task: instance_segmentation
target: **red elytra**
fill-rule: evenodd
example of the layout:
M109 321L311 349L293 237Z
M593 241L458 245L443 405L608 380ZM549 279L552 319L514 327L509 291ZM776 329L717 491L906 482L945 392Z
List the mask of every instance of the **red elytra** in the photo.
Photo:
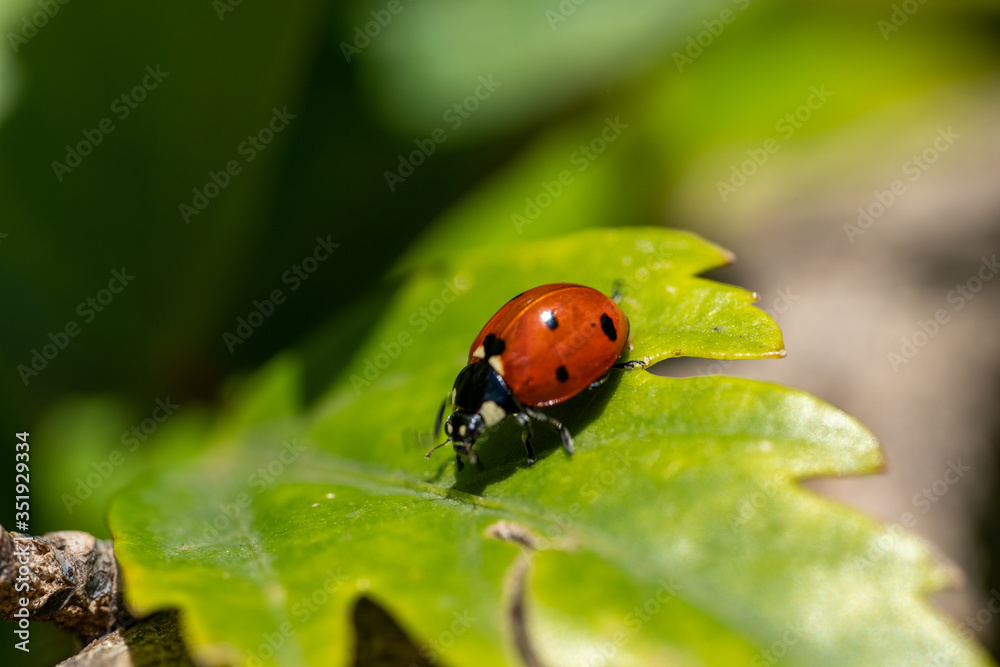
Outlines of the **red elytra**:
M489 360L521 403L530 407L543 407L557 404L579 393L609 370L622 353L629 337L629 323L626 316L613 300L593 288L571 283L554 283L533 288L511 299L493 315L476 338L470 349L469 363L483 361L486 353L482 346L489 333L503 343L503 352Z

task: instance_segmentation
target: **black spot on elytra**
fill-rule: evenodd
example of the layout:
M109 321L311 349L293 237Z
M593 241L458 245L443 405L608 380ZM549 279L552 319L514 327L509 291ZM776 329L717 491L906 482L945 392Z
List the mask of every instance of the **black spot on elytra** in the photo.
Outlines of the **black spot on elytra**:
M606 336L612 341L617 340L617 331L611 318L606 313L601 315L601 327Z
M565 366L560 366L556 371L556 377L559 382L565 382L569 379L569 375L567 370Z
M559 325L555 315L553 311L547 310L542 313L541 318L543 322L549 330L555 330Z
M483 342L485 358L489 358L496 355L502 354L505 348L505 342L491 333L486 336Z

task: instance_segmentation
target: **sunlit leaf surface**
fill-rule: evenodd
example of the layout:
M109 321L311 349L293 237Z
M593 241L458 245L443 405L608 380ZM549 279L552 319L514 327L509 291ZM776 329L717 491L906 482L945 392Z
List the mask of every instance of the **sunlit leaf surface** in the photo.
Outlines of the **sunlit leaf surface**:
M595 230L505 249L467 253L411 272L366 343L310 410L300 415L289 398L308 359L287 354L259 373L196 462L158 471L128 487L113 504L111 523L131 605L141 612L177 605L192 649L203 657L253 664L350 664L353 644L351 610L360 595L388 609L427 660L452 665L505 665L535 658L552 665L753 664L845 665L948 664L988 664L982 654L950 629L922 597L950 580L919 541L800 488L800 477L871 472L881 466L878 444L865 428L838 410L797 390L720 376L670 380L640 370L617 373L608 383L552 409L575 433L577 452L568 457L553 434L541 432L538 463L527 466L516 428L506 423L477 445L483 464L457 473L449 453L423 458L434 413L483 321L506 300L531 285L564 279L608 290L619 280L633 328L631 357L653 361L677 355L756 359L782 353L780 331L744 290L693 277L726 261L727 253L691 234L656 229Z

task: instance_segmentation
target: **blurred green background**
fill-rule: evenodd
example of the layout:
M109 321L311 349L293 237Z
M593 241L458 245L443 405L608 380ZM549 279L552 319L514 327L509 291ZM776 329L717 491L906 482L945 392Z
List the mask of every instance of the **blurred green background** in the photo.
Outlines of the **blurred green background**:
M941 604L958 619L980 610L997 581L995 503L996 402L1000 381L996 285L988 285L956 321L901 370L885 360L1000 243L1000 2L793 2L776 0L519 2L442 0L261 4L222 0L182 3L0 2L0 362L0 422L10 442L17 431L32 432L32 534L77 528L105 537L104 504L114 490L155 460L182 458L229 384L284 349L318 340L317 330L338 332L329 367L310 369L317 388L370 326L392 285L384 276L411 263L485 244L506 244L588 226L659 224L695 230L737 252L742 262L716 276L754 288L785 330L791 356L781 365L667 366L662 373L744 372L801 386L865 419L884 441L891 464L888 478L821 488L891 521L959 454L977 470L916 528L966 571L969 588ZM51 664L75 651L71 639L36 624L29 664ZM987 624L978 633L989 645L996 631ZM862 229L858 209L877 213Z

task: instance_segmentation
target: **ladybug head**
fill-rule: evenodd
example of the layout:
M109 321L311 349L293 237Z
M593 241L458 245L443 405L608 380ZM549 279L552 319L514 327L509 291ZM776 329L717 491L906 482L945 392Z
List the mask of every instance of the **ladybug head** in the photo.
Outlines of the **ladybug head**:
M456 453L461 453L473 457L472 446L482 434L486 427L485 421L481 413L459 410L450 415L445 424L445 432L453 444Z
M427 458L437 449L451 442L458 457L458 469L461 470L461 455L465 454L474 465L478 460L472 447L488 428L500 422L507 415L508 409L504 407L512 402L512 393L498 372L488 362L472 362L459 373L450 396L451 412L445 423L446 440L426 454ZM447 399L440 407L434 433L437 434L448 403Z

